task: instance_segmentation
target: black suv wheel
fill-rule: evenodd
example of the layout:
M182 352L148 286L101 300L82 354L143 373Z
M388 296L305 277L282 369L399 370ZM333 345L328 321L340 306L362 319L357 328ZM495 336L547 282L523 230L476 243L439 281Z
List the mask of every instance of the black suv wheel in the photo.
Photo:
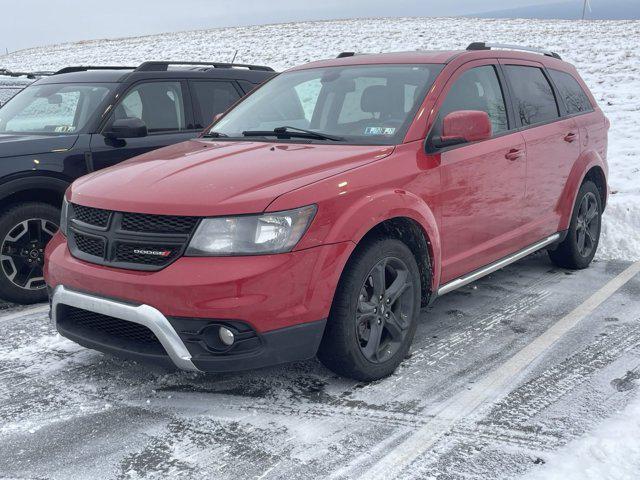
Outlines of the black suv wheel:
M0 298L17 303L28 304L40 302L47 300L46 286L43 277L44 251L46 245L58 229L60 214L58 209L48 204L36 202L32 202L11 207L0 216Z
M413 254L405 244L396 239L374 239L362 244L349 261L338 285L325 332L318 354L319 359L330 369L341 375L364 381L372 381L390 375L407 355L417 326L421 302L421 287L419 270Z

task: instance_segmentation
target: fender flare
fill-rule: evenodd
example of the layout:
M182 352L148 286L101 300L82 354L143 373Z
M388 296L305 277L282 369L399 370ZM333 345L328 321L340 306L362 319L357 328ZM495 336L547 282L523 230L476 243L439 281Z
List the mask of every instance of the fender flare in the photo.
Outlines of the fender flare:
M557 209L560 213L559 231L563 231L568 229L576 199L579 189L589 171L594 167L599 167L602 171L605 177L605 182L607 182L607 167L601 156L595 150L589 150L582 153L573 165L558 203Z
M324 243L334 243L349 241L358 244L366 234L382 222L396 218L407 218L413 220L421 229L427 243L430 258L431 276L430 292L435 292L440 281L441 265L441 246L439 230L435 215L425 201L413 193L398 189L386 189L364 196L349 206L333 224L326 236Z
M20 192L39 189L52 191L62 196L71 182L53 176L41 175L29 175L24 177L14 178L0 184L0 202L10 196Z

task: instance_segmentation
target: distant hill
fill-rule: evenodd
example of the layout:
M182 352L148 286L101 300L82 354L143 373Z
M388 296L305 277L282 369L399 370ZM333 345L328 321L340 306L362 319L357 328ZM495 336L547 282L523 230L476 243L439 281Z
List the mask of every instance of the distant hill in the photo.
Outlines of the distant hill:
M506 9L479 13L471 16L483 18L525 18L548 19L577 19L581 18L582 12L583 0L570 0L556 3ZM586 15L586 19L603 20L640 19L640 0L591 0L592 11L587 10Z

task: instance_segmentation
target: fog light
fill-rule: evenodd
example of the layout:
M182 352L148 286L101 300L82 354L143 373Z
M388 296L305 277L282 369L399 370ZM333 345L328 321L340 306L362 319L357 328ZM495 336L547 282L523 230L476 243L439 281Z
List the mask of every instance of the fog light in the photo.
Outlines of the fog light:
M219 337L223 344L224 344L228 346L234 345L233 344L235 340L234 334L232 331L225 327L220 327L219 330Z

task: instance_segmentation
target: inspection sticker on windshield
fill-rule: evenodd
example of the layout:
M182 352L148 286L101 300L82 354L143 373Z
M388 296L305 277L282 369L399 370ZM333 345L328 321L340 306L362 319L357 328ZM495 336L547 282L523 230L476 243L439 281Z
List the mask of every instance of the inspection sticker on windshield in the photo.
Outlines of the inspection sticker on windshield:
M365 130L364 134L373 136L374 135L385 135L390 136L395 134L396 128L394 127L366 127Z

